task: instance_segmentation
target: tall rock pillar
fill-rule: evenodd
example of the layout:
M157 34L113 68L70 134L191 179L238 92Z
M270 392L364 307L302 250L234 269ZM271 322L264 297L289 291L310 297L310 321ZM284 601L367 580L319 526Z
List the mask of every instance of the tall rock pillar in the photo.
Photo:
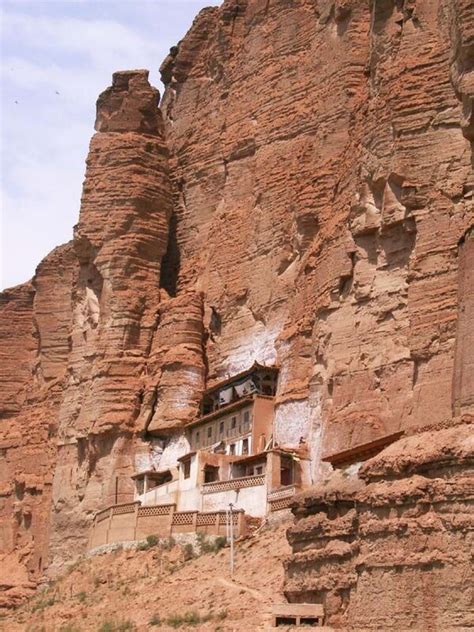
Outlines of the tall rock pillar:
M73 289L73 316L70 359L58 429L58 462L53 485L53 513L52 554L57 563L64 558L63 549L69 556L82 550L93 511L108 504L130 500L132 492L130 479L134 458L134 435L141 430L136 422L140 410L145 367L157 321L161 259L166 253L171 206L167 154L162 132L162 119L158 104L158 92L148 83L148 70L134 70L114 73L112 86L100 95L97 104L96 132L91 141L81 204L80 218L74 234L74 248L79 264L79 274Z

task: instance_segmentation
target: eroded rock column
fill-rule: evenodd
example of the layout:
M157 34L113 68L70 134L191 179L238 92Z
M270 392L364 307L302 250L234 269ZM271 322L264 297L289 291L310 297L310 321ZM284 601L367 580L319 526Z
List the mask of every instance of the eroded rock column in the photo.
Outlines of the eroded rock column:
M148 70L115 72L112 86L100 95L97 104L96 134L91 141L78 225L75 229L74 247L80 266L79 277L73 289L73 317L68 377L59 417L58 448L58 465L54 477L52 553L56 560L82 550L93 511L110 504L130 500L132 496L130 476L133 470L134 435L141 430L136 423L140 410L145 366L157 320L160 291L159 286L161 261L167 247L171 201L168 177L167 150L163 139L161 113L158 107L158 92L148 83Z

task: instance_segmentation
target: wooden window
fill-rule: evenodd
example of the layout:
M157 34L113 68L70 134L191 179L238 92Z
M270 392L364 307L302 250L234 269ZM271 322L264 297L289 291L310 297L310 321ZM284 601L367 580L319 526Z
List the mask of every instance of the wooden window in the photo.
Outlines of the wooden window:
M208 439L212 437L212 426L209 426L207 430L207 435Z
M232 416L231 424L231 428L233 431L236 427L237 422L237 418L234 416L233 418Z
M196 431L195 438L196 447L199 447L200 443L200 432L198 431Z
M282 486L292 485L293 481L293 463L291 459L282 459L281 463L280 482Z
M242 444L242 454L245 455L249 453L249 440L248 438L244 438Z
M230 444L230 455L235 455L235 444Z
M219 425L219 434L222 435L224 434L224 421L221 421Z
M191 466L191 458L186 460L182 462L183 475L184 479L186 479L190 478Z
M255 469L255 475L261 475L263 472L263 466L257 466Z
M219 468L214 466L206 465L205 464L204 473L204 481L205 483L209 483L214 482L219 480Z

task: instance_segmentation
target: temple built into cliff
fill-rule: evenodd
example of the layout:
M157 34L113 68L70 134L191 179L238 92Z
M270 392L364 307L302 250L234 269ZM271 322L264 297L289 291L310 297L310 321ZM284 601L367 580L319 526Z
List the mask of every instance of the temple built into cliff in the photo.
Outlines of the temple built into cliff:
M150 533L166 536L174 532L173 526L188 527L185 531L197 531L199 526L215 526L215 534L219 533L219 513L223 518L231 505L237 516L241 514L238 531L241 535L246 529L246 519L258 519L288 508L295 494L311 484L310 458L306 443L302 436L297 447L277 444L274 438L274 406L278 377L278 368L255 363L249 369L219 382L204 392L198 417L187 424L182 430L157 439L161 449L156 468L139 469L132 477L134 484L133 502L118 504L99 513L95 520L90 545L95 546L117 539L137 539L136 518L143 514L149 519L154 513L161 518L156 524L149 520L145 529ZM120 521L127 524L122 528L100 529L100 523L108 511L112 520L114 515L121 516ZM181 446L179 455L176 449L176 443ZM153 451L153 438L148 448ZM210 525L198 525L205 520ZM168 516L169 520L163 520L163 515ZM124 518L128 513L130 520Z
M147 442L149 457L137 460L139 464L155 462L154 468L140 466L132 476L133 488L128 502L118 502L96 514L90 539L90 547L150 535L168 536L180 532L198 532L203 530L214 535L222 534L228 527L230 506L235 514L237 534L242 535L252 526L264 519L281 519L287 512L297 493L311 486L311 458L305 437L300 438L297 446L280 444L275 440L275 399L278 381L278 368L255 363L249 369L219 382L204 392L197 417L178 431L159 432ZM365 461L404 435L401 431L323 458L335 468L356 471Z

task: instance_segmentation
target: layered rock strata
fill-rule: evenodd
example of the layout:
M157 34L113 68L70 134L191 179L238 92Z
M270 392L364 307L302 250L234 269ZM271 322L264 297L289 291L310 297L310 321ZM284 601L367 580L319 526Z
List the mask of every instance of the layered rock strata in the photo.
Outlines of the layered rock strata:
M168 224L172 210L167 161L157 91L148 84L148 71L116 72L112 86L98 98L96 133L91 142L79 220L72 243L53 252L38 268L32 283L3 293L2 302L1 334L5 371L2 375L2 446L3 453L2 490L2 541L3 563L18 568L4 587L5 603L11 604L30 587L52 560L56 566L82 551L87 538L91 515L104 504L130 498L133 493L130 476L135 470L135 438L145 430L137 421L141 411L147 362L158 321L160 300L160 264L168 246Z
M463 424L423 433L399 441L363 467L358 478L335 476L295 503L296 524L287 533L294 552L286 563L285 593L291 601L324 603L326 623L337 629L366 630L468 630L474 626L474 609L472 605L473 568L472 563L474 513L474 445L472 424Z
M157 323L160 300L160 264L168 245L168 228L171 206L166 147L163 139L161 115L157 107L159 95L149 84L147 70L115 73L112 86L99 97L97 104L96 134L90 144L79 222L75 229L73 246L79 267L77 281L73 288L73 308L70 351L63 399L58 417L58 452L53 485L53 519L51 545L52 555L64 560L73 548L80 552L93 512L103 505L130 499L133 492L130 476L134 471L134 435L142 429L136 424L140 412L144 373ZM74 542L63 535L74 532Z
M48 564L50 539L52 482L56 459L56 438L58 413L63 393L63 383L69 350L69 336L72 310L71 291L75 273L74 258L71 243L54 250L39 266L32 282L3 293L0 309L0 346L6 371L0 375L2 400L0 435L0 543L2 574L0 597L0 608L18 604L32 591Z
M312 445L315 481L320 474L319 457L398 430L450 419L453 409L452 387L458 307L459 261L458 242L473 222L472 157L470 142L472 20L468 2L437 0L361 2L319 0L226 2L221 7L202 11L187 36L164 62L161 70L166 86L163 107L177 217L176 237L180 255L179 289L197 286L204 292L206 307L217 313L219 325L206 349L211 380L248 366L254 359L281 365L275 433L281 441L296 442L304 435Z
M115 73L112 86L98 98L96 132L91 142L79 220L72 243L55 250L40 265L32 282L4 292L0 304L2 499L0 506L4 563L17 570L3 586L6 605L18 601L50 564L49 572L83 549L93 511L132 496L131 472L173 464L186 447L177 434L184 423L195 417L203 388L258 361L280 365L274 439L289 446L305 439L311 451L313 482L318 483L326 469L320 458L399 430L417 432L428 424L451 424L472 414L472 269L473 183L472 82L473 18L469 0L226 0L221 6L204 10L160 68L166 88L160 111L145 70ZM401 477L398 486L410 488L412 479ZM344 608L333 613L343 622Z

